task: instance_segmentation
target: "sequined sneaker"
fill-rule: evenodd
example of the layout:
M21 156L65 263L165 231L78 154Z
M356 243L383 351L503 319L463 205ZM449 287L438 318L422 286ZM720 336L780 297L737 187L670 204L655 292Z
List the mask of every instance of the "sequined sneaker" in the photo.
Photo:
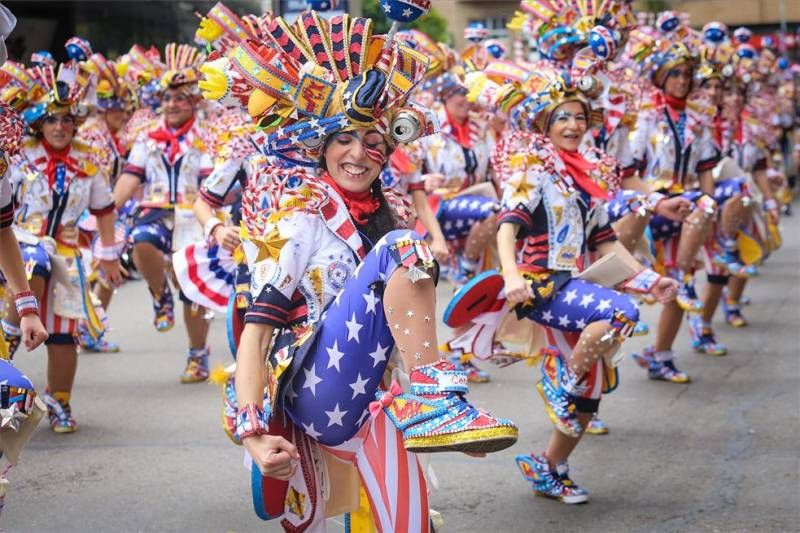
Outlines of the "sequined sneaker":
M78 326L76 337L79 345L85 352L104 353L118 353L120 350L120 346L116 343L111 342L105 339L105 333L96 339L91 336L85 324L81 321Z
M595 435L605 435L609 433L609 429L606 423L601 419L595 413L584 431L588 434Z
M635 325L631 334L632 337L646 336L650 332L649 326L646 322L638 321Z
M661 361L657 361L654 356L654 347L647 347L641 354L633 353L632 356L636 363L641 367L647 370L649 379L666 381L681 384L691 382L689 375L677 369L673 360Z
M578 486L569 476L569 466L567 460L563 460L556 464L556 472L562 484L571 494L571 498L573 499L573 503L584 503L575 501L574 500L579 499L581 495L585 498L584 502L588 500L588 491Z
M716 341L714 335L713 331L710 326L706 325L700 317L695 315L688 317L689 332L692 346L698 352L710 355L723 356L727 354L727 350L726 346Z
M741 328L746 326L747 322L741 313L740 307L734 303L730 303L724 296L721 300L726 322L733 327Z
M588 493L573 483L569 479L567 470L567 478L571 485L565 485L557 471L552 471L545 456L530 455L520 455L515 458L516 463L525 479L532 483L534 493L539 496L555 499L567 504L580 504L588 501Z
M153 322L157 331L164 332L171 330L173 328L175 321L173 296L168 284L165 283L164 289L159 297L152 293L153 301L154 318Z
M693 279L680 284L676 298L676 302L683 311L690 313L701 313L705 307L702 302L698 297L694 286Z
M750 265L745 265L740 258L738 252L732 252L728 251L720 254L715 254L712 258L712 263L713 263L726 269L731 276L743 278L751 278L758 274L755 267Z
M195 383L205 381L209 378L209 352L207 348L198 350L190 350L190 354L187 360L186 368L180 378L181 383Z
M572 437L579 437L582 432L582 428L577 418L577 412L574 397L570 390L577 393L577 379L557 350L542 350L544 357L541 369L542 377L536 388L544 401L547 414L556 428L563 433Z
M383 409L395 425L403 434L405 448L412 452L423 453L457 451L469 453L489 453L504 449L514 444L518 437L518 430L515 424L509 420L494 416L471 405L464 397L468 390L466 373L449 361L440 360L435 363L412 368L409 376L411 385L408 393L404 393L395 382L388 391L376 391L376 400L370 404L370 411Z
M450 360L456 367L464 370L467 374L468 381L471 383L486 383L490 381L491 377L487 372L481 369L474 364L471 357L465 357L457 355L451 355Z
M48 415L50 424L53 431L60 434L73 433L77 430L77 424L71 413L71 408L69 404L63 405L47 392L44 392L43 397L48 409Z

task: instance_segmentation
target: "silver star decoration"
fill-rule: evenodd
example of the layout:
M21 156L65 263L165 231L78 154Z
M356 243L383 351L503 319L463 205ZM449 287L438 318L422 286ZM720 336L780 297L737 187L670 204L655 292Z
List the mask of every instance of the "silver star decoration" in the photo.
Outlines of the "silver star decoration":
M412 265L408 270L405 275L413 284L421 280L430 279L430 276L418 267Z
M15 403L4 409L0 409L0 428L9 428L15 431L18 431L20 426L20 422L26 418L25 414L19 411L18 404Z

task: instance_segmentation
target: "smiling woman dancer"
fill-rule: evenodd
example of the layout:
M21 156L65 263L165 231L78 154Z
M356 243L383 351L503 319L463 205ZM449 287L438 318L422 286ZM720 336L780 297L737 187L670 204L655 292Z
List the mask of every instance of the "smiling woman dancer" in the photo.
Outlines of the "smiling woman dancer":
M359 461L356 443L371 426L369 416L385 423L384 412L400 432L385 469L408 469L422 477L411 452L458 451L482 453L500 450L516 442L517 429L510 421L496 418L470 405L465 399L467 376L438 355L435 316L435 262L424 239L404 229L406 206L381 187L379 175L394 145L431 132L429 117L424 109L407 105L408 94L422 78L427 62L424 56L403 45L371 35L371 20L341 15L325 21L312 11L301 14L299 23L290 27L281 17L271 21L266 42L244 42L228 57L205 64L204 91L228 105L246 105L257 124L269 131L269 150L299 164L297 168L264 170L269 175L248 185L243 202L243 244L251 269L251 302L238 350L236 375L237 433L260 472L270 478L290 481L282 490L309 496L286 498L284 520L295 526L323 520L325 507L317 492L322 481L317 458L320 445L353 457L369 495L375 519L383 530L428 530L424 481L410 488L420 498L409 512L420 520L415 526L401 524L410 517L378 512L384 498L373 490L384 491L393 478L370 471L371 465ZM384 372L394 347L410 376L411 389L405 394L395 384L381 393ZM317 177L299 167L303 162L319 170ZM286 422L295 428L289 440L281 429Z

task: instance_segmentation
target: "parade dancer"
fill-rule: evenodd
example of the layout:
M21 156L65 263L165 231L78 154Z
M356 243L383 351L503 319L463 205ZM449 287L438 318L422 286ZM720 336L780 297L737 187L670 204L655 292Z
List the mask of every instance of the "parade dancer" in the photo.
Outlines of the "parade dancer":
M175 321L173 297L169 284L170 270L168 259L174 250L202 239L202 229L197 223L192 208L202 182L211 172L213 165L202 139L202 126L196 112L199 101L197 69L205 57L190 46L171 43L165 49L166 70L160 82L164 88L160 99L163 116L140 136L132 147L126 164L114 190L115 202L119 208L129 200L141 185L144 189L131 232L133 262L146 281L153 299L154 325L159 333L171 330ZM185 369L180 379L184 384L207 380L209 351L206 341L209 327L206 311L180 293L189 344L189 353Z
M656 91L651 102L643 102L631 140L631 159L622 162L626 176L638 172L651 191L682 198L669 217L655 216L649 221L652 235L669 275L681 283L677 298L664 306L659 321L655 344L633 357L647 371L650 378L686 384L691 378L675 366L672 346L679 330L684 311L702 313L702 303L697 297L694 287L695 258L710 234L717 208L713 197L715 189L711 171L720 158L711 134L710 121L713 116L713 108L707 100L690 95L695 65L694 55L687 45L693 37L681 24L676 14L668 13L659 17L659 26L665 34L655 43L659 50L649 59L652 69L650 79Z
M26 139L21 153L13 159L11 178L19 207L13 221L25 263L32 266L30 285L35 295L42 303L48 333L48 390L43 396L48 408L51 427L56 433L72 433L78 428L72 415L70 401L77 365L77 353L74 336L79 321L85 319L99 335L103 327L92 306L87 279L78 249L78 221L86 208L96 217L102 245L97 248L100 266L111 285L121 283L121 273L114 235L115 210L107 178L93 162L90 147L74 139L79 119L74 110L85 90L76 63L68 63L55 70L51 67L38 71L39 77L32 91L4 92L13 102L25 101L24 117L33 135ZM13 307L3 326L13 348L21 317Z
M303 148L320 177L300 169L274 170L275 178L245 192L243 244L251 269L251 302L238 352L236 374L237 432L257 467L267 476L288 481L279 495L285 528L322 526L326 509L318 495L319 473L308 457L324 446L340 457L353 456L380 530L428 531L424 479L410 487L418 502L403 512L380 513L392 475L379 475L357 457L373 438L362 436L383 419L385 433L406 449L382 466L390 472L409 467L416 477L420 471L412 452L452 451L485 452L503 449L516 440L516 426L472 407L465 399L466 374L439 357L437 349L434 284L437 267L426 242L415 232L395 229L408 223L400 197L382 189L379 175L394 144L431 133L432 120L422 108L407 105L408 92L422 80L427 58L403 45L371 34L371 20L340 15L323 24L316 12L304 12L295 26L278 17L270 27L270 41L295 44L272 48L245 42L232 56L205 65L207 97L221 98L223 103L243 105L266 93L270 105L255 109L254 121L268 125L270 152L283 155ZM381 391L390 354L395 348L410 377L411 389L406 394L395 384ZM286 421L297 429L288 440L277 432ZM345 48L346 61L337 58L336 49L351 41L363 46ZM264 73L255 92L251 74L255 68ZM377 45L383 47L378 57L365 55ZM302 105L303 114L290 111ZM423 520L407 522L415 514ZM278 118L276 110L289 110Z
M638 319L638 309L628 295L576 276L589 262L588 254L595 252L601 257L612 254L634 272L628 279L609 280L609 284L633 293L649 293L664 302L672 298L678 283L641 266L615 237L605 206L611 186L618 178L585 159L578 150L589 123L590 109L587 98L573 86L567 73L538 67L522 85L507 85L498 89L486 83L481 91L488 91L495 103L509 111L514 128L533 131L540 135L529 135L530 143L518 152L504 155L512 174L503 187L503 207L499 215L498 246L505 292L498 296L499 304L507 299L519 317L533 320L545 328L552 348L545 350L541 381L537 386L555 428L545 453L518 456L516 461L526 479L532 482L534 493L572 504L586 502L589 494L570 479L567 461L598 407L606 373L613 370L611 359Z

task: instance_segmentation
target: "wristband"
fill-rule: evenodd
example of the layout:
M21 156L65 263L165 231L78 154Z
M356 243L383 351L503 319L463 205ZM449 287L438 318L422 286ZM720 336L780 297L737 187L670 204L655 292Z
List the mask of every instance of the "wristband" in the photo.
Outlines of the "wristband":
M631 212L636 213L640 217L646 217L651 207L643 195L633 195L628 202L628 206Z
M208 241L212 240L213 236L213 231L217 226L222 225L222 221L215 217L212 217L205 223L204 228L204 235Z
M252 436L266 434L268 430L268 426L270 411L269 407L263 410L253 403L249 403L237 411L236 420L236 434L241 441Z
M632 277L622 283L622 288L628 291L643 294L650 293L661 278L660 275L651 269L647 268L639 272Z
M18 316L21 317L31 314L39 315L39 305L38 300L32 291L21 291L23 292L16 293L14 297L14 302Z
M764 209L769 210L774 210L778 208L778 203L776 199L772 198L765 200L764 205Z
M116 245L109 246L101 245L96 247L93 251L96 258L103 261L114 261L120 258L120 253Z

